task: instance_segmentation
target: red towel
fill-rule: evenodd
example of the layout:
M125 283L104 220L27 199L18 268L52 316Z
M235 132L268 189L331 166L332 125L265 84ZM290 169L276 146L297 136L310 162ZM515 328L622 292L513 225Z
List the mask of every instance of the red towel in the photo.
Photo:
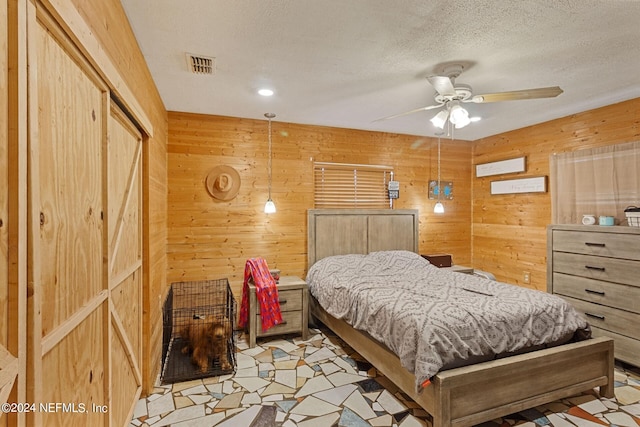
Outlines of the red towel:
M266 262L262 257L248 259L245 266L243 292L239 320L239 327L242 328L247 325L249 310L249 296L248 281L252 277L256 288L256 292L257 300L259 305L263 332L276 325L282 323L282 319L276 283L271 275Z

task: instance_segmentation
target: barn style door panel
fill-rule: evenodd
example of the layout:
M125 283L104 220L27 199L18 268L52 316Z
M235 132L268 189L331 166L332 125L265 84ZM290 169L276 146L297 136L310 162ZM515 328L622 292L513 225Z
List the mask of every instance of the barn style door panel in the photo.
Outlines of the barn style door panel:
M142 354L141 328L142 288L142 136L120 109L112 102L110 114L109 127L107 176L108 212L108 233L111 342L110 349L111 364L110 395L110 409L113 421L118 425L131 418L135 401L140 395L142 388L141 358Z
M32 242L29 255L30 277L33 284L28 301L29 351L30 358L28 385L29 401L37 403L57 402L67 405L64 410L40 411L27 415L34 425L61 426L127 425L142 388L141 361L142 351L142 135L110 97L109 88L52 18L36 3L35 13L29 22L29 139L30 221Z
M31 259L34 287L30 315L33 336L31 348L36 368L30 382L34 391L33 402L59 402L92 408L93 404L104 405L106 401L105 379L108 375L107 340L108 291L105 281L104 253L103 147L105 142L108 93L105 86L50 18L38 8L36 26L30 26L29 41L30 77L30 103L37 105L37 118L30 120L36 131L30 141L32 157L32 218L34 245ZM91 411L84 412L60 411L34 413L36 424L51 426L102 425L105 415Z

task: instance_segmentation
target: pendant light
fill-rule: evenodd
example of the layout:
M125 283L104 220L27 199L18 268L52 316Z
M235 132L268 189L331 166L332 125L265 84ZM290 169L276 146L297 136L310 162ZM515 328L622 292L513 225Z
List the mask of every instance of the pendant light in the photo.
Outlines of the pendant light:
M440 214L444 212L444 205L440 202L441 188L441 137L440 139L441 133L438 133L438 146L437 169L438 173L437 182L437 186L438 190L437 195L437 201L434 207L434 213Z
M264 212L267 214L271 214L276 212L276 207L271 197L272 177L272 131L271 120L277 116L273 113L265 113L264 115L268 120L268 199L264 207Z

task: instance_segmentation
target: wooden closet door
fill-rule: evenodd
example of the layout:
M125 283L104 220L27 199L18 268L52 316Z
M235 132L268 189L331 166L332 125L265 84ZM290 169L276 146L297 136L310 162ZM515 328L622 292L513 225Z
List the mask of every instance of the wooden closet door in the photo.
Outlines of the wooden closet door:
M46 12L39 8L33 21L29 22L29 59L30 161L31 237L33 241L29 262L33 287L29 297L30 357L28 384L31 394L29 401L38 403L59 402L68 406L34 413L34 425L59 426L107 425L109 416L93 410L93 405L108 405L109 345L109 292L106 267L104 165L104 160L109 102L107 87Z
M50 426L127 425L142 390L142 172L142 136L129 118L111 99L108 87L53 19L36 3L34 22L29 27L29 104L31 134L29 145L32 244L29 261L33 287L28 300L29 338L31 361L29 365L29 402L57 402L67 406L30 414L32 424Z
M111 359L110 401L109 406L113 425L125 425L131 418L134 406L141 393L142 387L141 361L142 355L142 136L120 109L112 102L110 114L107 163L108 225L108 268L110 295L110 316L111 334L109 351Z

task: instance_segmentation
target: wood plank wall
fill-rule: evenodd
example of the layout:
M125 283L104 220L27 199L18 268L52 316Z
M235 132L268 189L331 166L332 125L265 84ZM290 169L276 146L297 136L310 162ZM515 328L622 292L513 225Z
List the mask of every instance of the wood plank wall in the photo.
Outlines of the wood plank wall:
M229 277L236 299L240 299L243 273L246 259L262 255L272 268L280 268L283 275L306 276L307 241L306 210L313 207L313 161L391 165L401 186L396 208L416 208L420 210L420 252L425 253L444 252L453 254L454 261L464 265L470 263L471 188L471 142L442 140L442 181L454 181L454 200L445 202L446 213L442 215L433 214L433 201L428 200L428 180L437 178L437 140L433 138L284 123L273 120L273 184L272 197L278 209L277 214L265 215L263 209L267 196L267 121L169 112L168 173L168 282ZM242 182L238 197L228 202L216 201L207 194L204 181L208 172L216 165L228 165L238 169Z
M162 304L168 288L165 274L167 269L166 257L167 167L167 113L121 4L119 0L72 0L71 2L90 28L104 50L114 64L153 125L154 136L143 143L143 187L144 207L143 220L144 232L143 239L144 265L143 326L144 362L143 367L144 387L147 392L152 389L160 368L162 333Z
M506 179L506 175L473 179L473 266L494 273L500 280L540 290L546 290L546 226L551 223L551 193L503 195L490 195L490 181L498 179ZM526 172L517 176L549 176L549 160L550 154L640 140L640 98L572 115L564 118L474 141L473 165L518 157L526 156ZM531 281L529 285L523 283L523 271L531 272Z

